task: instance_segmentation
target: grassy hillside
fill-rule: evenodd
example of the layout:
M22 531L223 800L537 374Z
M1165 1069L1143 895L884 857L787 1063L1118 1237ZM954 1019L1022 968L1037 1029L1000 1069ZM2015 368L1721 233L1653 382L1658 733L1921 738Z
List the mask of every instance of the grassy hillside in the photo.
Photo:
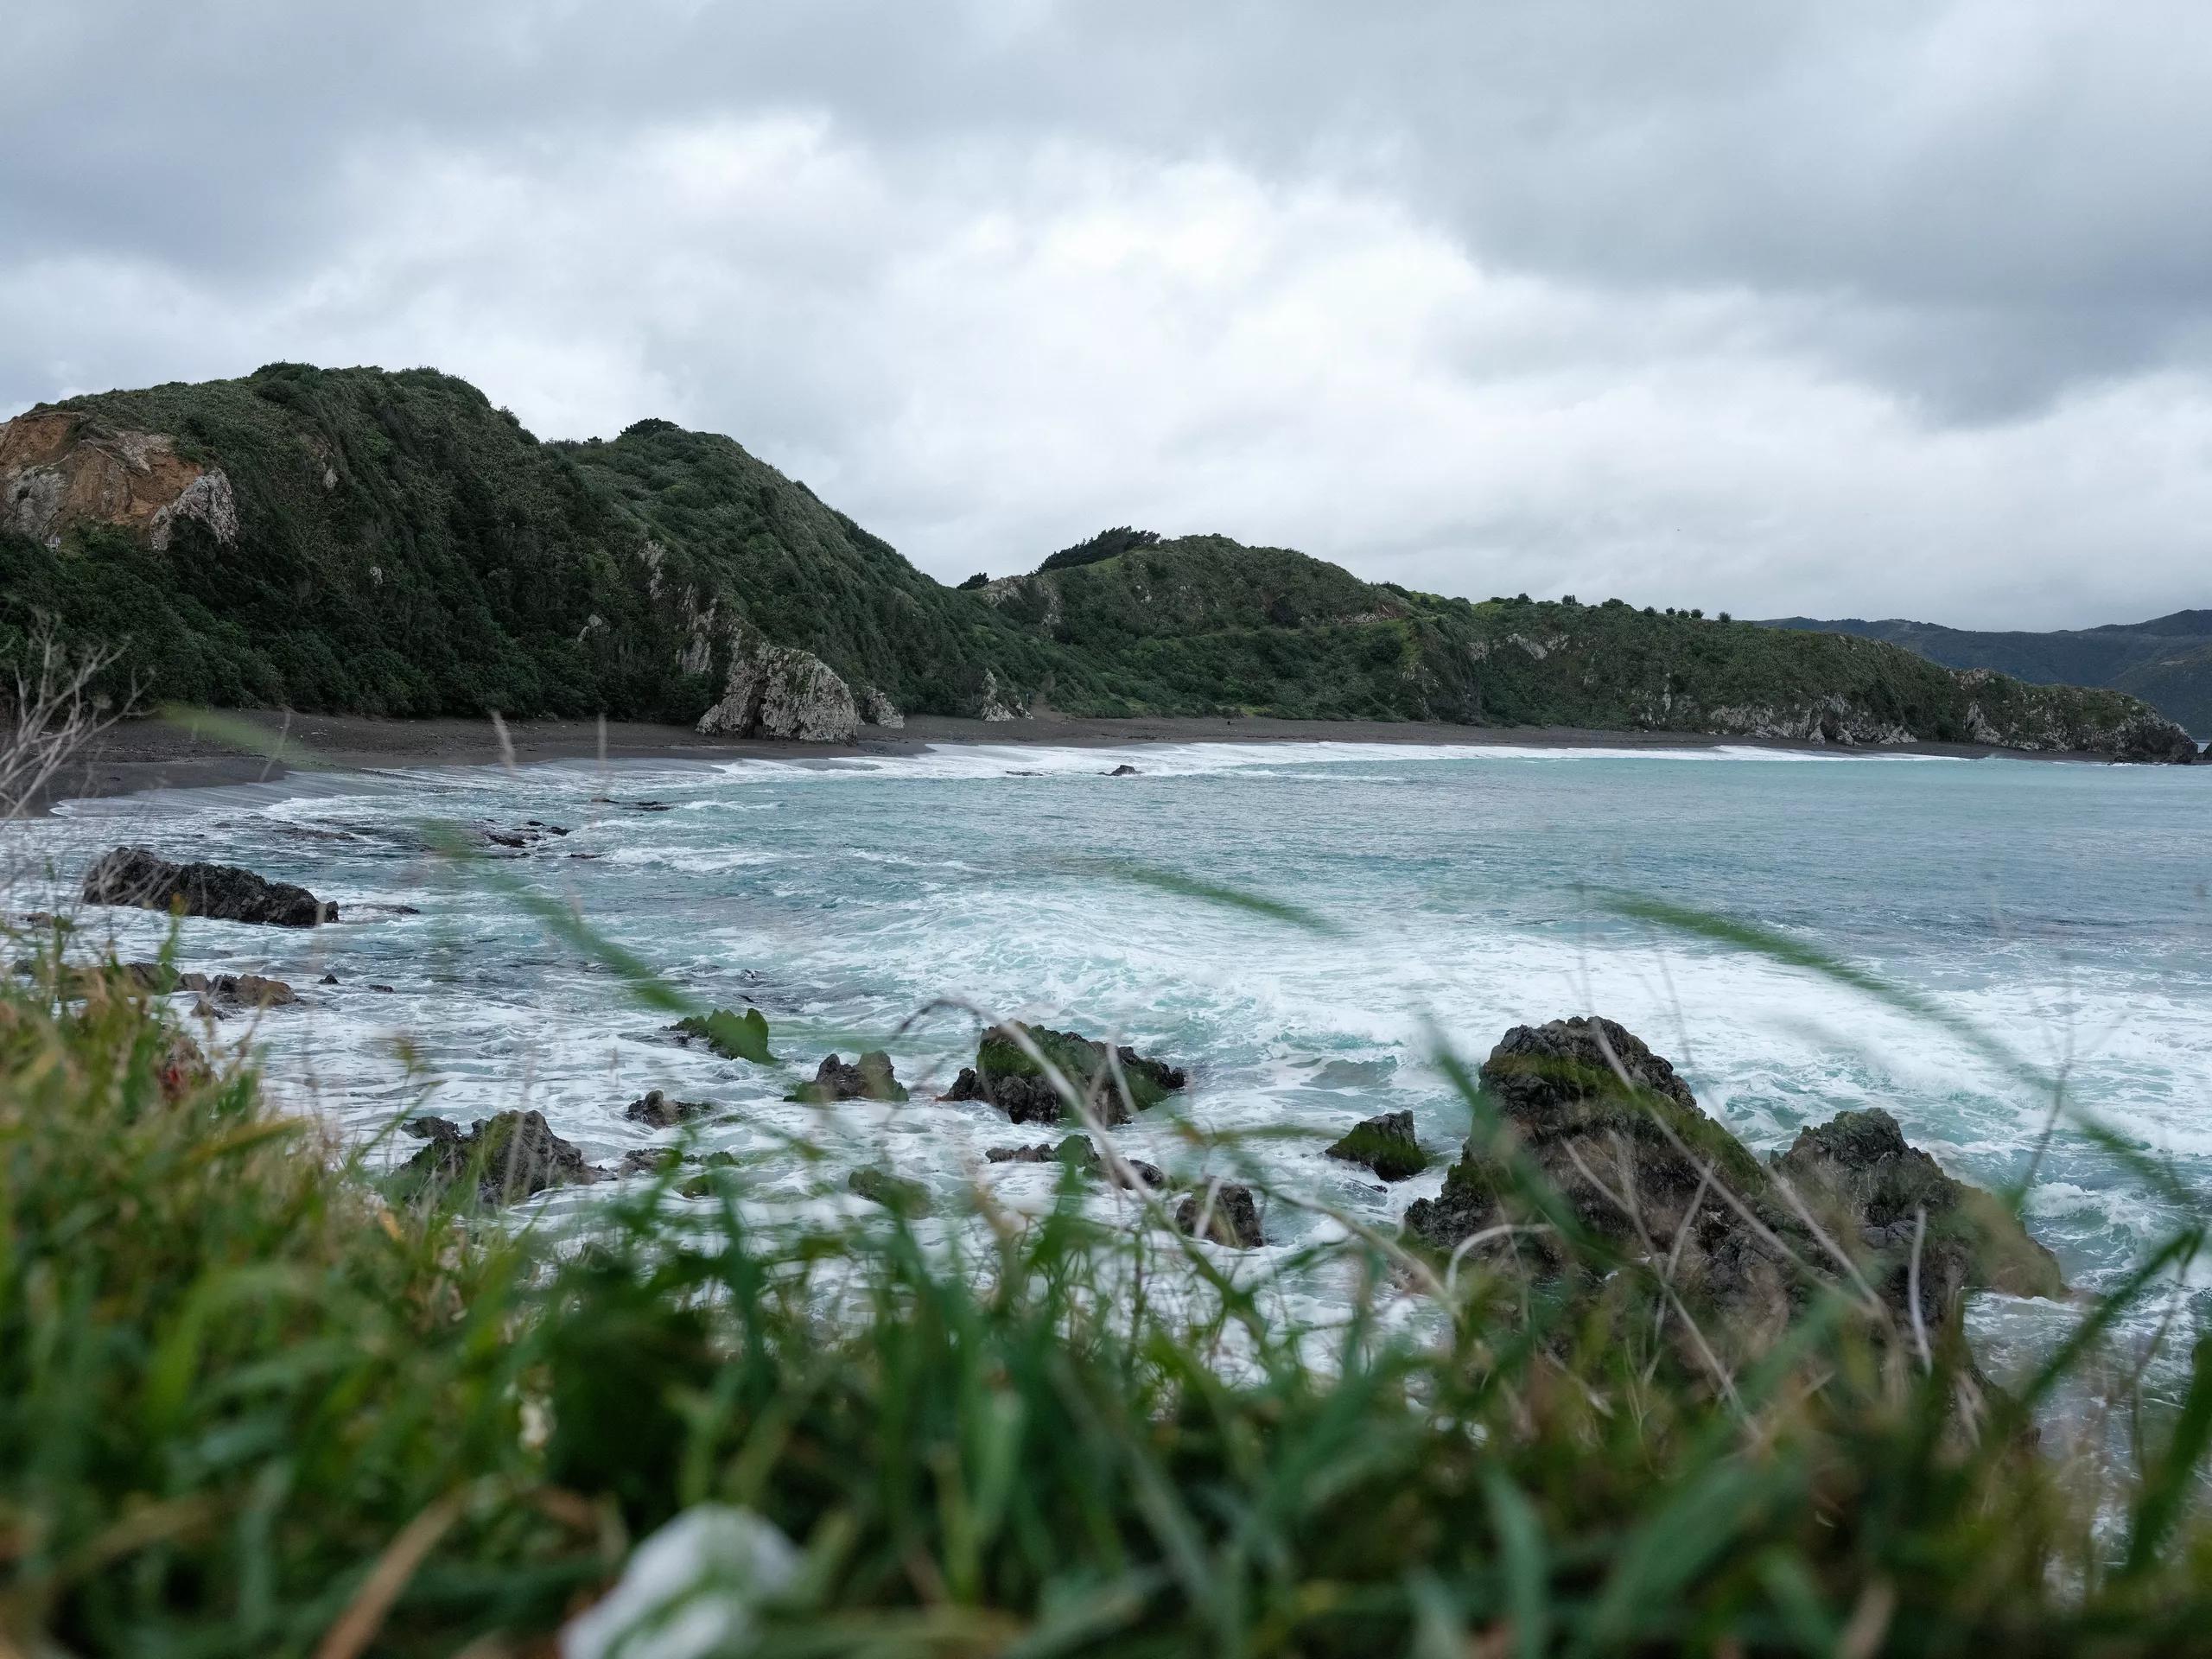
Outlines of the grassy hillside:
M868 708L873 688L906 711L969 715L1049 706L1085 715L1249 714L1708 731L1864 742L1942 739L2166 759L2195 753L2178 734L2126 696L1950 674L1894 645L1604 606L1444 599L1373 583L1298 552L1200 536L1166 541L1125 525L1051 557L1036 573L951 589L730 440L645 420L608 442L542 443L469 385L438 373L270 365L246 378L74 398L0 425L0 653L44 613L73 634L125 645L115 677L162 700L387 715L594 715L691 722L723 695L734 656L758 639L814 654Z
M1770 624L1779 628L1847 633L1891 642L1950 668L1990 668L2027 682L2111 688L2139 697L2199 734L2212 734L2212 610L2183 610L2142 623L2040 632L1962 630L1899 619L1878 620L1786 618Z

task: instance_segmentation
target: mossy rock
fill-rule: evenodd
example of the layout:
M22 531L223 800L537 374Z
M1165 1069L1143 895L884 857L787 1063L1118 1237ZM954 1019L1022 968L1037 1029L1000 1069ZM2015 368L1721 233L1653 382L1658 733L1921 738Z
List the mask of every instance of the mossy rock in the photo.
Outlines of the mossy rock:
M703 1016L688 1016L677 1022L674 1028L684 1041L703 1039L713 1052L722 1058L761 1064L774 1064L777 1058L769 1049L769 1028L764 1015L756 1008L747 1008L741 1013L719 1008Z

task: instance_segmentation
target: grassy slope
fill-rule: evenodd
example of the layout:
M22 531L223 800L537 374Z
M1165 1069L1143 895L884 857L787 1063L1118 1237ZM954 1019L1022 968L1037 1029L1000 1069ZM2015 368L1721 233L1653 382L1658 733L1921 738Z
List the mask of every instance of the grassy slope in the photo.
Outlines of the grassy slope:
M1783 619L1771 626L1853 634L1893 642L1942 664L1956 668L1990 668L2031 683L2108 687L2140 697L2195 732L2212 732L2212 611L2183 611L2139 624L2046 632L1963 630L1897 619L1885 620Z

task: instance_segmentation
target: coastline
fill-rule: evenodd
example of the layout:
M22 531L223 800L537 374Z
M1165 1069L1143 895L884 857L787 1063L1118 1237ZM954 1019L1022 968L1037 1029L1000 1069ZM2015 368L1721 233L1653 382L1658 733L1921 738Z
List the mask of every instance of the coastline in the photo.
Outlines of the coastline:
M1649 750L1751 748L1787 753L2109 762L2100 755L2005 749L1972 744L1919 743L1859 748L1791 740L1690 733L1363 721L1311 721L1256 717L1082 717L1052 714L1006 722L931 715L910 716L901 729L869 728L848 745L708 736L680 725L583 720L517 721L505 727L516 765L599 759L829 759L916 753L929 747L991 745L1117 748L1154 743L1350 743L1495 747ZM68 799L109 798L162 789L221 786L273 780L299 771L374 771L416 766L499 765L505 756L490 721L444 717L417 720L225 710L226 723L251 725L267 734L270 753L251 753L228 739L159 719L137 720L105 731L27 806L35 812Z

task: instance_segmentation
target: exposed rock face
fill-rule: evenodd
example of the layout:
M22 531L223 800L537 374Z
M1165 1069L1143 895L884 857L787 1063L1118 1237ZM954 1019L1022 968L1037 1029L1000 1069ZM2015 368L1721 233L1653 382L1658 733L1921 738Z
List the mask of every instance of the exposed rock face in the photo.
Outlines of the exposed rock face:
M85 877L81 896L87 904L127 906L194 916L283 926L306 927L339 919L336 904L318 900L308 890L288 883L272 882L242 868L200 862L178 864L162 859L145 848L117 848L95 862Z
M710 1113L715 1108L709 1103L675 1100L658 1090L652 1090L625 1107L624 1116L626 1120L660 1128L672 1128L696 1117Z
M1910 1259L1916 1231L1921 1233L1920 1290L1923 1320L1937 1324L1961 1291L1986 1288L2020 1296L2059 1297L2067 1292L2057 1262L1992 1194L1948 1176L1928 1154L1908 1145L1892 1116L1878 1109L1842 1113L1825 1125L1805 1129L1773 1165L1827 1226L1850 1234L1886 1263L1889 1272L1876 1287L1894 1306L1909 1306Z
M1326 1150L1326 1156L1365 1166L1386 1182L1395 1182L1420 1173L1428 1166L1429 1159L1418 1144L1411 1111L1403 1110L1379 1116L1362 1122Z
M1109 1068L1107 1046L1072 1033L1018 1025L1011 1029L1020 1031L1072 1086L1088 1094L1101 1121L1109 1126L1128 1122L1129 1106L1146 1110L1186 1084L1185 1072L1123 1045L1114 1051L1128 1085L1129 1099L1125 1103ZM1040 1068L1003 1028L995 1028L980 1041L975 1066L963 1069L945 1100L981 1100L1001 1108L1014 1122L1059 1122L1066 1105Z
M821 659L804 651L771 644L757 630L741 625L734 632L724 697L701 717L696 728L701 733L750 738L768 737L823 742L849 742L859 734L860 716L849 686Z
M175 523L189 518L203 524L219 543L232 543L238 533L237 506L230 480L219 469L205 468L179 455L168 435L107 429L75 410L53 409L31 411L0 425L0 530L58 546L67 531L81 524L112 525L144 538L157 550L168 548Z
M1019 711L1007 702L994 671L986 669L978 713L980 718L989 722L1010 721L1019 717Z
M1805 1135L1770 1170L1703 1113L1669 1063L1612 1020L1578 1018L1510 1030L1480 1069L1483 1084L1499 1108L1505 1140L1495 1145L1470 1141L1437 1198L1412 1205L1405 1217L1408 1235L1446 1250L1488 1229L1541 1220L1509 1173L1516 1156L1567 1205L1579 1225L1630 1256L1654 1251L1672 1264L1672 1281L1688 1304L1720 1312L1735 1339L1755 1350L1771 1341L1809 1292L1777 1243L1808 1262L1832 1262L1775 1179L1777 1170L1840 1246L1868 1254L1866 1275L1897 1314L1908 1313L1909 1257L1917 1210L1929 1214L1921 1264L1922 1316L1932 1327L1947 1317L1961 1290L1980 1286L2030 1294L2056 1294L2057 1266L1993 1199L1948 1178L1928 1156L1908 1147L1887 1113L1850 1113ZM1497 1244L1548 1272L1567 1265L1556 1236L1539 1232ZM1759 1222L1755 1229L1707 1182L1707 1169Z
M904 715L887 695L878 688L869 686L866 690L862 703L864 716L868 723L887 729L904 728L905 721Z
M456 1187L469 1191L476 1202L488 1205L518 1200L556 1185L590 1183L601 1178L601 1173L588 1165L579 1149L554 1134L539 1112L510 1110L480 1122L465 1133L447 1119L433 1117L417 1118L406 1126L410 1132L427 1137L429 1143L391 1175L391 1185L400 1197L436 1199Z
M893 1103L909 1099L908 1090L896 1081L891 1060L882 1050L863 1052L855 1063L848 1064L834 1052L821 1062L815 1080L800 1087L792 1098L810 1103L826 1103L858 1098Z
M1183 1231L1224 1246L1240 1249L1255 1248L1265 1243L1255 1202L1250 1191L1242 1185L1226 1184L1186 1196L1176 1211L1176 1224Z

